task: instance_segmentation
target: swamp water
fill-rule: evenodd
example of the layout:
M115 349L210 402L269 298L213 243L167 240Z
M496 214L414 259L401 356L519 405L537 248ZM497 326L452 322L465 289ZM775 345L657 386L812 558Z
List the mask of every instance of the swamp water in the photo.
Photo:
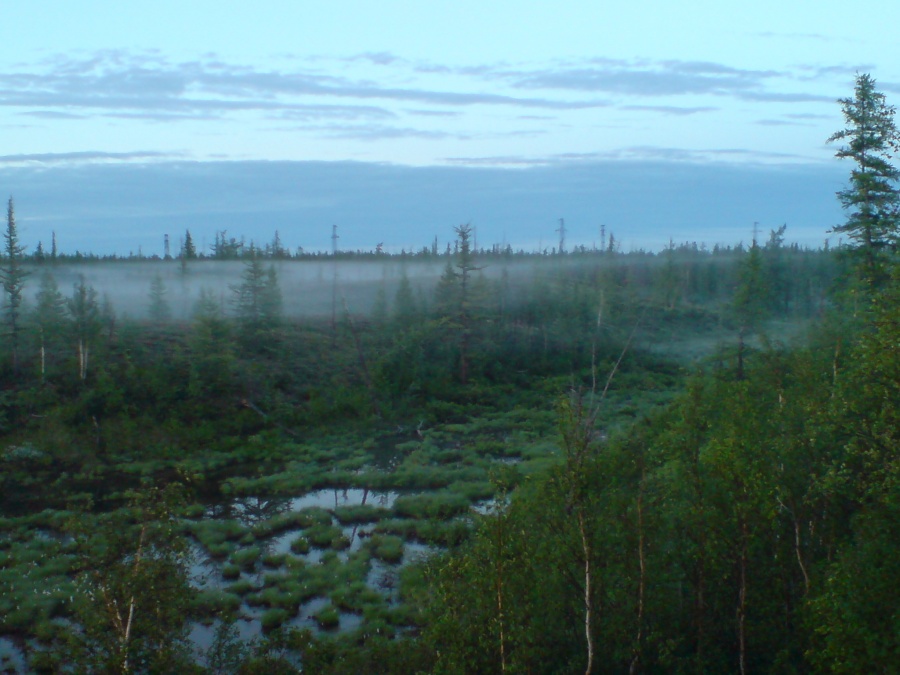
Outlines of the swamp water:
M242 497L207 506L188 549L189 582L200 591L222 598L232 607L237 603L236 636L245 643L259 638L266 629L277 626L321 632L342 633L360 628L365 614L380 615L398 603L399 569L412 562L422 560L438 550L438 546L378 533L378 522L392 517L392 509L401 493L394 491L379 492L358 488L321 489L295 498ZM216 635L218 620L192 623L189 636L201 664ZM201 541L205 524L222 524L234 544L224 556L221 548L208 549ZM325 539L314 537L316 533L325 534ZM219 537L207 537L207 541L218 541Z

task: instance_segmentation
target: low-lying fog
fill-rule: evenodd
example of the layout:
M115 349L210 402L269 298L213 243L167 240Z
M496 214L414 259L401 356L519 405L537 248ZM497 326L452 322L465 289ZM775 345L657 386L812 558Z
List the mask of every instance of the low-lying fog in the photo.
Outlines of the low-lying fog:
M33 307L41 276L46 270L54 277L62 294L68 298L81 277L96 290L100 303L108 298L117 316L138 319L147 318L153 281L159 275L165 288L165 297L175 319L185 319L192 315L202 289L210 289L226 313L231 310L235 287L240 284L245 265L242 261L199 260L190 262L184 269L179 261L120 262L51 265L33 268L26 282L25 295L27 305ZM338 312L343 313L344 302L352 314L369 314L381 288L390 307L403 275L409 279L414 294L428 297L446 267L446 258L431 260L403 260L392 256L381 260L355 261L307 260L263 261L264 269L274 266L282 295L284 313L288 316L326 316L332 313L332 299L336 296ZM492 261L473 274L482 274L489 278L499 278L505 269L511 280L531 277L537 266L546 263L533 261Z

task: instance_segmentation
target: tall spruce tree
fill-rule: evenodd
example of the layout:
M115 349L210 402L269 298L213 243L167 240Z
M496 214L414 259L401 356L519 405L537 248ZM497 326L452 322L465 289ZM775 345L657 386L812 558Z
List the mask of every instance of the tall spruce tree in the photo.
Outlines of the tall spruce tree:
M158 324L167 322L172 318L172 310L167 297L167 289L161 276L157 273L151 281L149 296L149 300L148 315L151 320Z
M830 136L827 142L847 142L835 153L838 159L850 158L857 164L851 171L849 187L838 192L838 198L848 214L846 223L834 227L833 232L846 234L861 257L861 275L869 285L878 285L886 279L885 253L898 244L898 224L900 220L900 194L896 188L900 173L891 163L891 156L900 144L900 135L894 122L895 108L887 104L884 95L875 89L875 81L869 74L858 74L856 80L854 97L839 100L847 127Z
M268 269L265 268L256 248L251 244L245 261L241 284L232 287L234 310L244 338L249 342L265 342L264 338L269 337L280 322L282 313L282 298L275 268L270 265Z
M41 276L40 286L35 299L35 305L31 319L36 335L39 346L40 366L40 376L43 383L46 373L48 350L53 353L59 345L65 332L66 324L66 301L59 289L56 281L52 274L46 272Z
M15 372L18 368L18 356L22 294L24 283L28 273L22 266L22 259L25 247L19 244L18 234L15 217L13 200L11 196L8 201L7 218L7 227L4 233L4 258L0 273L0 277L6 297L5 309L5 315L10 341L12 360L12 367Z

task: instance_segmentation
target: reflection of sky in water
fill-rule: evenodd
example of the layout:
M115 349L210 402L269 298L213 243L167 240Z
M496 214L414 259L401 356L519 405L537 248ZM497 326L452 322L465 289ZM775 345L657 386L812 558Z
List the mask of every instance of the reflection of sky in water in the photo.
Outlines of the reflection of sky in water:
M391 509L400 492L378 492L357 488L342 489L321 489L293 499L240 498L209 507L206 511L206 518L237 519L247 528L285 513L316 507L329 511L339 507L368 505L377 508ZM264 575L275 570L262 564L262 557L266 555L283 555L302 560L309 566L319 565L325 556L336 556L340 564L346 564L351 554L360 550L375 530L376 523L342 525L332 516L331 521L350 542L350 546L341 551L311 547L307 554L296 554L291 551L291 543L305 531L301 528L291 529L253 543L264 551L253 570L242 570L238 580L249 581L257 590L264 585ZM427 544L405 541L403 558L401 564L390 564L372 557L365 583L383 595L388 603L397 603L399 567L431 556L438 549ZM188 549L189 574L193 586L200 589L221 589L225 591L235 582L223 580L221 573L225 562L212 559L199 543L192 541ZM262 632L260 618L265 609L242 602L236 624L239 640L246 642L259 636ZM323 632L313 617L330 603L329 598L317 597L302 605L297 614L285 623L285 627L307 629L317 633ZM213 642L217 623L207 627L196 623L191 626L190 638L199 659ZM340 611L340 625L330 632L344 632L353 630L361 625L363 616Z
M343 506L357 506L366 505L384 508L392 508L395 500L400 495L396 492L378 492L357 488L350 488L346 489L325 489L309 493L302 497L291 499L291 510L298 511L306 508L317 507L325 509L333 509Z
M1 672L20 673L27 673L26 666L25 656L12 639L4 637L0 637L0 666Z

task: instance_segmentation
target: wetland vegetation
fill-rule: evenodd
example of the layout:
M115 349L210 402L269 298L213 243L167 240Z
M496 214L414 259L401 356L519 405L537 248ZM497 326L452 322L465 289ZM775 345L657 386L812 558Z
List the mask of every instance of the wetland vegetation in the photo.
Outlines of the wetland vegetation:
M659 253L620 252L611 236L600 249L532 253L474 249L469 226L460 226L453 250L342 256L366 278L364 295L350 296L333 259L295 259L275 246L230 249L223 233L213 254L239 270L222 293L202 285L215 263L186 248L172 261L97 260L26 254L9 235L4 276L11 306L0 396L0 667L11 672L355 673L364 672L889 672L898 662L898 439L900 292L895 226L875 250L859 239L837 250L807 250L784 244L784 227L747 246L672 245ZM87 279L91 273L121 280L155 268L143 304L117 305ZM324 311L298 313L289 300L321 282L332 292ZM175 312L178 274L196 286L190 313ZM309 264L333 266L322 282L302 279ZM57 280L75 278L67 297Z

